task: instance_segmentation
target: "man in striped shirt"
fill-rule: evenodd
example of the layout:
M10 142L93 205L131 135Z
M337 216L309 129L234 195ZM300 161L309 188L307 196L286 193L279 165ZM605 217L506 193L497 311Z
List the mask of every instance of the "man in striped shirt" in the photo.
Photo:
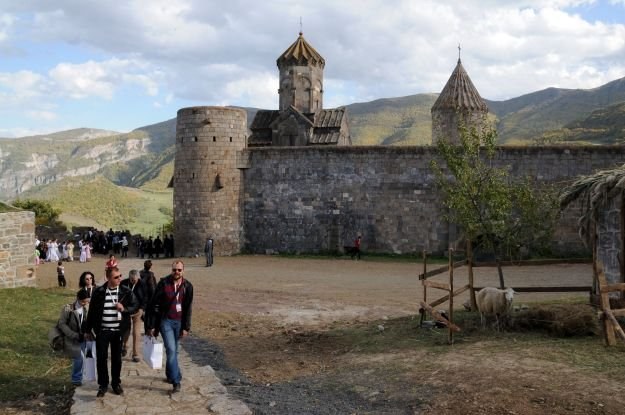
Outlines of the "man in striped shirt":
M121 273L116 265L106 270L106 283L94 290L91 299L87 321L83 328L87 341L95 338L97 359L98 383L99 387L97 397L103 397L107 391L109 383L108 362L107 364L109 345L111 352L111 376L110 381L114 393L118 395L124 394L120 378L122 362L122 335L130 327L130 316L136 312L139 306L137 298L129 288L120 285L121 279Z

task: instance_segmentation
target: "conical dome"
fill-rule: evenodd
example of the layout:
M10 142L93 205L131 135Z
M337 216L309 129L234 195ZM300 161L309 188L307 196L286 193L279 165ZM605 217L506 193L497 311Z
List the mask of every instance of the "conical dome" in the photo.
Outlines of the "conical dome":
M467 73L463 67L459 58L456 67L432 108L431 111L451 110L455 111L462 110L488 112L488 107L473 84Z
M322 68L325 66L325 60L304 38L301 31L297 40L291 45L287 49L277 60L278 67L285 65L296 65L305 66L309 65L318 66Z

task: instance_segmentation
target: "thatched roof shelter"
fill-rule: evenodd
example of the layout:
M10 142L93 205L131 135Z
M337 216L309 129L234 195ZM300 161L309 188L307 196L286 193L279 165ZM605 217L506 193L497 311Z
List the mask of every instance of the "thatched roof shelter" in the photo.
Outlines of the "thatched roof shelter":
M564 208L574 202L579 202L581 206L581 214L578 222L580 235L586 243L592 247L595 275L597 276L598 262L600 263L608 283L612 284L625 282L625 165L609 170L602 170L588 176L579 179L565 189L561 195L561 207ZM615 297L620 297L614 292L609 295Z
M609 170L602 170L588 176L583 177L564 189L561 195L560 202L562 210L575 201L581 201L582 215L579 220L579 229L580 235L587 243L592 235L591 230L591 224L598 219L599 213L607 208L612 198L625 191L625 165Z

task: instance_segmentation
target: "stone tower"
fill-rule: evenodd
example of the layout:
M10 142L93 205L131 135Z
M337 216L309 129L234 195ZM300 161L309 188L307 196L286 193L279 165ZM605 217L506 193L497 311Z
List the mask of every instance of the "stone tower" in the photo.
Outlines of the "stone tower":
M304 38L301 31L298 38L277 60L277 65L279 69L279 110L283 111L292 106L302 113L313 113L323 108L323 71L325 64L325 60Z
M298 39L276 60L279 71L279 110L258 110L250 127L251 134L248 140L248 147L279 146L338 145L351 145L351 140L347 112L345 107L323 110L323 72L325 65L325 60L304 38L300 31Z
M242 173L237 167L238 153L246 147L247 131L247 116L245 110L222 107L191 107L180 109L177 114L176 141L176 153L174 167L173 190L174 231L176 256L184 257L198 253L203 256L203 246L209 236L215 240L214 250L216 255L230 255L240 252L242 235L242 222L241 199Z
M463 67L459 57L457 65L436 101L431 109L432 119L432 142L435 143L443 139L448 140L452 143L459 143L459 126L474 127L482 129L486 120L488 108Z

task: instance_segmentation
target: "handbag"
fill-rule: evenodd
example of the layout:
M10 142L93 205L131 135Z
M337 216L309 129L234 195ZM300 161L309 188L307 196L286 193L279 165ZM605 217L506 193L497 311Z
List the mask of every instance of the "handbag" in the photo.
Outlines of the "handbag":
M97 381L96 353L96 348L95 341L87 341L85 350L83 356L83 381Z
M49 329L48 336L49 344L52 349L57 352L63 351L65 346L65 336L63 332L58 328L58 323Z
M163 343L156 338L148 335L143 335L143 356L144 360L150 368L155 369L162 369L163 351Z

